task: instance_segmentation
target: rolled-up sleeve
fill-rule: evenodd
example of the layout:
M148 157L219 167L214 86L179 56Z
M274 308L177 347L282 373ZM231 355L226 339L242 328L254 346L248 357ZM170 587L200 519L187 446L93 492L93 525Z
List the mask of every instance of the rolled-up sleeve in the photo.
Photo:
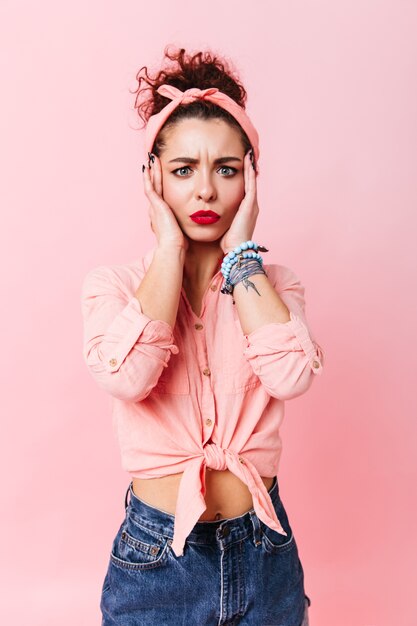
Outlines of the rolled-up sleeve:
M273 284L278 294L289 310L290 320L284 323L275 322L266 324L245 335L246 346L244 350L245 356L265 388L271 396L281 399L286 400L299 396L307 391L311 385L314 377L322 373L324 361L324 352L322 348L312 336L305 315L305 288L293 271L286 267L274 265L268 272L268 276Z
M99 386L111 395L121 400L138 401L145 398L156 384L163 370L167 366L172 353L178 353L179 349L175 344L172 327L165 321L151 319L142 312L140 303L136 296L129 296L116 273L106 266L100 266L87 273L82 283L82 314L84 327L83 356L90 372Z

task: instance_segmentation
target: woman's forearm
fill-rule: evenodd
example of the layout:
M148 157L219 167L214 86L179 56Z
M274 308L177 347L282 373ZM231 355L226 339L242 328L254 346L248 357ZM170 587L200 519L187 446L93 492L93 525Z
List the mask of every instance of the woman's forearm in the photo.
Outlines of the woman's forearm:
M165 321L173 328L175 325L182 285L185 256L185 251L180 248L170 248L156 247L154 254L153 259L135 294L140 303L141 307L143 313L152 319Z
M242 329L245 334L249 334L259 327L272 322L285 323L290 320L288 307L284 303L277 293L267 276L263 274L253 274L247 279L255 285L257 292L250 285L247 290L242 281L238 282L234 288L233 294Z

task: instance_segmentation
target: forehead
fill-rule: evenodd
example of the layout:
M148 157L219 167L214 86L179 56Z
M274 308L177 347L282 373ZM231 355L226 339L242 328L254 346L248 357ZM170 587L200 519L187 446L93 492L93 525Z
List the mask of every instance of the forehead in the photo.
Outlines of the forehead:
M202 120L193 118L178 121L175 125L167 130L165 137L166 144L164 151L166 157L173 156L178 156L177 152L181 152L181 156L191 156L201 151L207 151L216 155L232 149L239 154L243 151L243 146L239 130L231 126L223 120L219 119Z

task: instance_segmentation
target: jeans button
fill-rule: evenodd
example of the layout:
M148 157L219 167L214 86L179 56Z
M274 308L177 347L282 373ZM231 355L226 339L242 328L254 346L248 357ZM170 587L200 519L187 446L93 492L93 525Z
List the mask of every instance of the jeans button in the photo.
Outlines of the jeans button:
M226 525L223 529L223 537L225 537L229 536L230 532L230 528L227 526Z

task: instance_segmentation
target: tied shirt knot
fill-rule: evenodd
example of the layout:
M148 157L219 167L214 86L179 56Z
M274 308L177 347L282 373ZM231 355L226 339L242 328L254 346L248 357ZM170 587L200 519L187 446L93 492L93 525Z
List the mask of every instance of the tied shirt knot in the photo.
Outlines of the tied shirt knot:
M205 460L207 467L214 470L218 470L223 471L227 469L227 465L225 451L219 446L215 443L206 443L204 446L204 452Z
M256 468L250 460L236 451L223 447L211 442L202 446L201 452L190 459L181 479L179 487L174 525L174 532L172 548L176 556L182 556L187 537L202 514L207 508L204 497L202 480L204 475L203 466L219 470L228 469L243 482L247 485L253 499L253 507L259 519L271 528L282 534L287 535L278 518L269 494Z

